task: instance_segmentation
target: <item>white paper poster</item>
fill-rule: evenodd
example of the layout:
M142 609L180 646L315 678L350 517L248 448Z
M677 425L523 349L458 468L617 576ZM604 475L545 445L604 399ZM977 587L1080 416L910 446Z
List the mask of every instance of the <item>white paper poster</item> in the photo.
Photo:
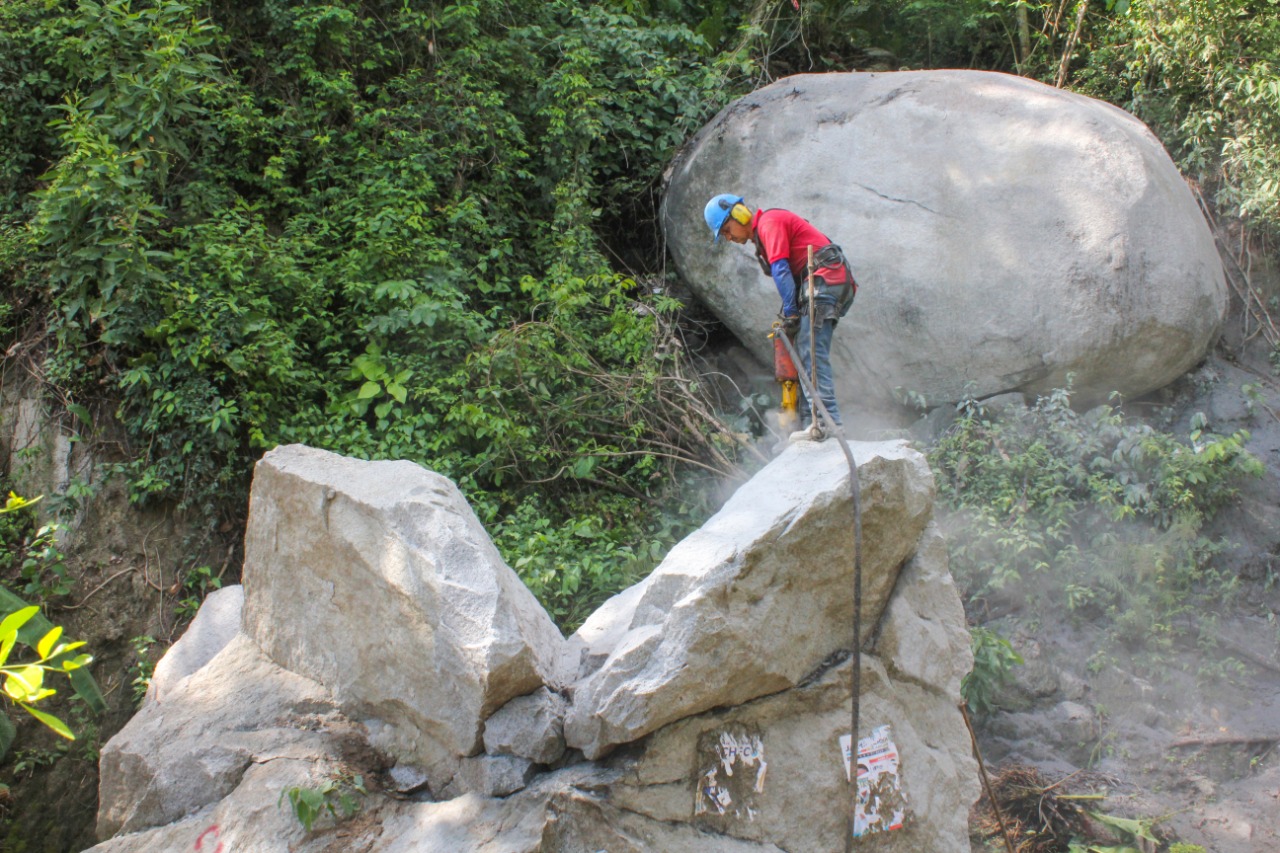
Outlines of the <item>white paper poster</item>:
M886 724L875 729L867 736L859 739L857 762L857 795L853 833L855 837L901 829L909 817L906 798L902 788L899 770L899 755L891 735L890 727ZM852 739L851 735L841 735L839 741L847 779L850 773L850 747Z

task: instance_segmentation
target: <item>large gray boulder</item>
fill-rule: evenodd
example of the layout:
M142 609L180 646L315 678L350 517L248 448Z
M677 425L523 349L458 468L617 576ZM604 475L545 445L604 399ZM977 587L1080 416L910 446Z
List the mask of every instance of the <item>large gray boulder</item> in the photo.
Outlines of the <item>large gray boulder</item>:
M564 639L543 608L503 560L460 492L448 479L408 462L363 462L295 444L267 452L255 470L246 535L244 629L276 663L325 685L346 713L368 725L375 745L395 758L423 767L434 791L440 792L458 769L460 759L480 752L483 720L508 701L556 681Z
M618 744L632 742L666 724L720 706L738 704L792 687L835 651L852 648L853 507L847 462L835 441L794 445L740 488L711 520L676 546L647 579L587 620L579 637L598 638L582 652L586 674L573 687L573 702L565 722L565 742L596 759ZM865 443L852 444L861 482L863 537L863 637L873 631L905 560L912 554L931 514L934 483L926 460L901 442Z
M786 78L733 102L695 137L672 168L661 221L680 276L760 359L772 357L766 333L779 305L774 285L755 265L749 246L712 245L701 211L709 198L724 191L743 195L752 207L783 207L803 215L845 248L861 286L856 303L836 334L833 355L839 398L852 416L869 415L888 405L896 387L921 394L932 404L1015 391L1038 393L1066 385L1070 373L1080 401L1102 400L1113 389L1132 397L1166 385L1201 360L1225 315L1228 291L1214 241L1192 194L1155 136L1136 118L1105 103L1013 76L971 70L803 75Z

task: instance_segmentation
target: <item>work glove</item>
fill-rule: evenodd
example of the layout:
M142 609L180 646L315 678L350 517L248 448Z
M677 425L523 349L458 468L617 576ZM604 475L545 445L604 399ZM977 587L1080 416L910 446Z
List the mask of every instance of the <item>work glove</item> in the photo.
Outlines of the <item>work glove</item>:
M801 322L800 316L783 316L781 319L783 331L790 338L794 338L799 331Z

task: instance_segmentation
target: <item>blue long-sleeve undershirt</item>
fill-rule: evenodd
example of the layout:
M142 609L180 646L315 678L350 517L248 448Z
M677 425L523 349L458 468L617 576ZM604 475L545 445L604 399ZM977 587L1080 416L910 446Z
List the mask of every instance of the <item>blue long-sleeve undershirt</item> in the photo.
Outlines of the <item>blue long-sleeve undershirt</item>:
M799 310L796 301L796 287L787 259L778 259L770 265L771 274L782 301L782 313L784 317L791 317L798 316Z

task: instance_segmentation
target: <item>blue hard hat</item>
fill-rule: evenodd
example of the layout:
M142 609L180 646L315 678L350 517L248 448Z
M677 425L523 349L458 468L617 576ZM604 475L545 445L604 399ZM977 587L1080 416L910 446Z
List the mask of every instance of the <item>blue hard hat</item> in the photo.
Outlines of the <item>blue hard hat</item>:
M745 202L742 197L731 194L721 194L712 198L707 204L704 211L704 218L713 235L713 243L718 242L721 228L729 217L732 209L736 204Z

